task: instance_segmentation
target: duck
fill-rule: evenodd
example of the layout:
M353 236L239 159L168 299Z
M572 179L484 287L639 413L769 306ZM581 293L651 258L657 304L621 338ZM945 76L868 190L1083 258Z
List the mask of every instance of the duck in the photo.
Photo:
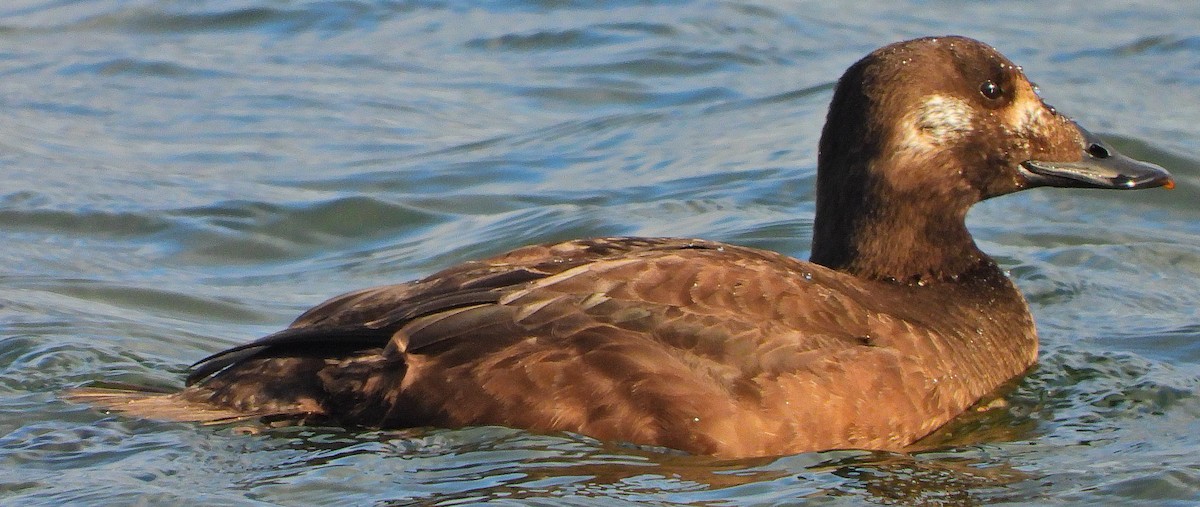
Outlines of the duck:
M287 329L211 355L194 364L182 390L167 393L138 388L79 387L67 397L103 410L152 419L214 423L249 420L385 429L495 425L731 458L792 454L837 449L903 451L1028 370L1039 355L1036 326L1024 297L998 264L976 245L964 222L976 202L1036 187L1135 189L1174 186L1166 169L1127 157L1043 101L1021 68L985 43L957 35L911 39L882 47L853 64L837 82L819 143L811 256L808 262L770 251L700 239L644 237L603 237L534 245L453 266L416 281L365 289L337 296L301 314Z

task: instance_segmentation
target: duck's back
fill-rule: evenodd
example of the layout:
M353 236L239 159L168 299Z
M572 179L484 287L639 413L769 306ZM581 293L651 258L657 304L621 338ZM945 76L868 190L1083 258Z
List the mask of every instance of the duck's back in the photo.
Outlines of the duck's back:
M1037 342L1023 299L1001 275L934 287L870 282L770 252L697 240L630 238L606 238L528 247L486 260L463 264L415 282L360 291L335 298L302 315L288 330L202 361L180 397L206 405L227 407L237 414L327 418L339 423L381 427L503 425L553 431L573 431L597 437L728 456L758 455L844 447L897 449L930 432L1033 362Z

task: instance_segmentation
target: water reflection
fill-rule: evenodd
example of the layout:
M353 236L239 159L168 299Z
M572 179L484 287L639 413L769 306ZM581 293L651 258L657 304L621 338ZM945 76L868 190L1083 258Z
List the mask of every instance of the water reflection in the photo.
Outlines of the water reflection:
M909 454L855 451L837 451L781 457L727 460L600 442L578 435L537 435L496 426L457 430L416 430L358 433L312 428L287 428L268 431L271 454L289 457L253 474L258 493L278 499L299 496L310 499L336 485L349 491L383 485L385 505L455 505L464 503L518 501L523 504L541 502L572 505L607 504L617 500L635 504L652 503L721 504L735 498L744 505L819 501L838 503L869 501L882 504L973 505L1006 497L1005 487L1033 477L991 455L987 447L947 449Z

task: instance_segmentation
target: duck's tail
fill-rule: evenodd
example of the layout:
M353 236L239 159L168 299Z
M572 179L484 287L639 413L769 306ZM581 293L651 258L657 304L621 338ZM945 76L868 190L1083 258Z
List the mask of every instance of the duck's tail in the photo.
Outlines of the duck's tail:
M220 424L257 420L270 424L321 424L343 422L333 414L349 417L346 423L378 426L385 423L393 404L383 402L401 382L406 371L402 361L395 364L370 354L335 360L318 355L314 357L260 357L243 360L216 373L195 380L181 390L172 392L122 384L107 384L77 388L66 392L62 397L67 401L85 404L104 411L148 419L209 424Z
M268 414L242 412L208 403L188 399L182 392L169 393L127 388L95 387L84 387L70 390L64 393L62 398L66 401L88 405L106 412L119 413L142 418L181 422L194 422L206 424L221 424L238 422L260 418Z
M218 355L219 369L210 366L206 360L196 367L183 390L169 392L122 384L105 384L74 389L64 393L63 400L94 406L101 410L149 419L214 424L259 420L271 424L350 424L376 427L391 424L393 409L399 409L395 399L407 369L402 358L382 358L378 350L334 355L323 349L299 351L290 355L270 356L257 349L251 357L241 357L243 350L236 349Z

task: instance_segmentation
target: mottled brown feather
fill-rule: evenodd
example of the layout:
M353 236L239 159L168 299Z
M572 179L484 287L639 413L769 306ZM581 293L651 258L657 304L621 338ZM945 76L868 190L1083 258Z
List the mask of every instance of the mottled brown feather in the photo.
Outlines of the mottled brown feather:
M86 400L108 408L169 419L206 420L246 415L292 415L344 424L384 427L500 424L546 431L572 430L602 438L668 446L699 453L754 455L842 447L898 449L940 425L1029 364L1034 348L1032 323L1028 316L987 331L990 336L1020 331L1026 341L1022 354L998 358L983 372L971 372L972 363L996 345L955 330L943 311L951 302L973 321L995 326L988 313L1024 308L1020 297L1001 276L952 291L863 280L777 254L699 240L602 238L537 247L546 257L531 255L533 249L480 261L412 283L361 291L332 300L303 315L291 329L328 330L333 343L351 326L346 313L388 333L375 347L307 357L289 343L277 340L252 356L196 382L183 393L156 405L143 401L124 405ZM475 282L480 273L520 283L485 289L496 292L496 302L434 309L406 320L390 317L394 309L431 291L447 302L455 280ZM172 405L181 399L228 408L205 411ZM508 270L542 276L528 281L500 276ZM980 350L955 354L966 345Z

